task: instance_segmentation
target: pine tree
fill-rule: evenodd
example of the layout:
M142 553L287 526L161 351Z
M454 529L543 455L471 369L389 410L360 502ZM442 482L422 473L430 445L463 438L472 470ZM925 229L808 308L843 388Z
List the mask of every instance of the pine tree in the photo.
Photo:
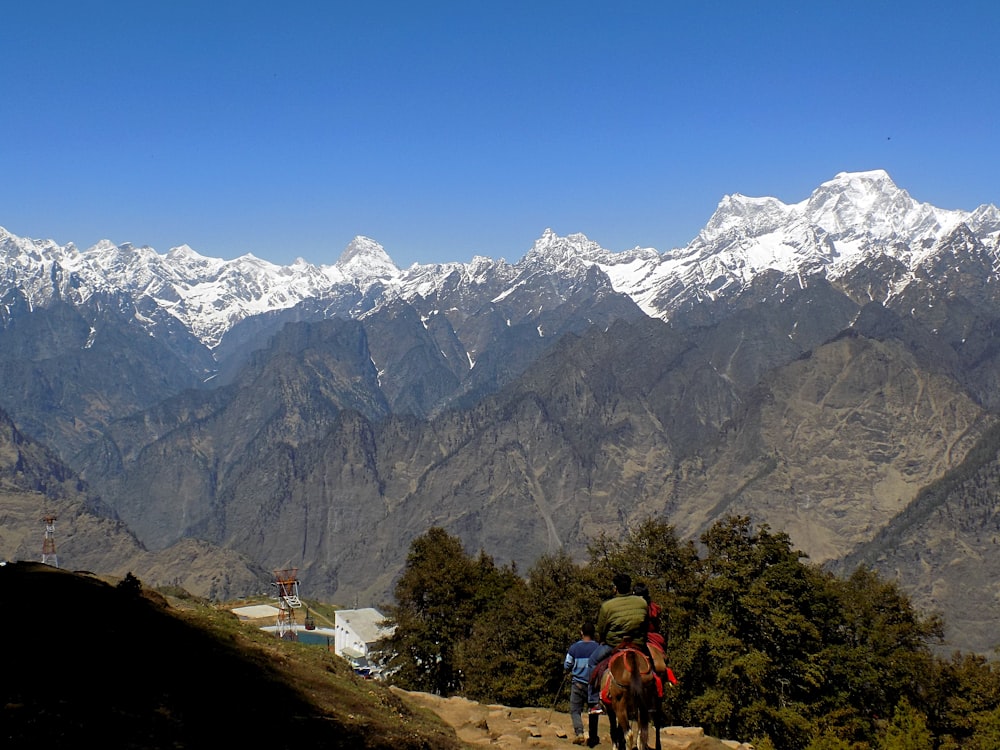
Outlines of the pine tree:
M456 662L456 650L471 632L477 607L481 606L479 589L481 560L478 565L464 550L460 540L435 526L412 542L404 571L395 588L395 605L388 608L386 620L394 632L378 644L377 651L394 683L406 688L445 695L450 695L462 689L462 675Z
M895 711L878 746L880 750L933 750L934 745L932 736L927 726L926 717L912 706L904 697L896 707Z

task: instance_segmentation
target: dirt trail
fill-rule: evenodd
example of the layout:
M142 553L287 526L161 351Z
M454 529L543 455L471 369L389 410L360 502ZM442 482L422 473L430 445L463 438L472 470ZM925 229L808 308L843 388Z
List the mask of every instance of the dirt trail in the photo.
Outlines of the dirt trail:
M429 693L411 692L390 688L410 705L431 709L455 730L460 740L472 747L483 746L503 749L570 750L574 736L570 716L566 713L538 708L514 708L497 705L485 705L459 697L443 698ZM680 727L665 727L660 732L662 750L752 750L752 745L732 741L724 741L706 736L700 728ZM602 715L599 726L600 750L612 750L607 717Z

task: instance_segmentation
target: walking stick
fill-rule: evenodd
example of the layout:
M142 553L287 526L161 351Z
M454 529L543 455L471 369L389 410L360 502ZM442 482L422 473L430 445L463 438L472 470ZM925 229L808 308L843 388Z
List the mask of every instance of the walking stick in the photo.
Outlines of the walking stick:
M562 681L557 691L556 696L546 722L548 725L551 721L551 717L562 690L569 676L569 672L566 672Z

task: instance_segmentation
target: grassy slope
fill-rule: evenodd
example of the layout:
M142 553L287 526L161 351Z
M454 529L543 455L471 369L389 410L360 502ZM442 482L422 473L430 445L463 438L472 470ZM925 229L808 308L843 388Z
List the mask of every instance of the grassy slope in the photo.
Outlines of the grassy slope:
M357 678L344 661L321 648L282 641L238 620L231 613L196 599L168 600L156 592L131 593L88 574L72 573L33 563L10 563L0 568L0 589L5 597L0 632L6 659L0 675L0 744L7 748L89 746L143 748L302 747L393 749L463 748L453 731L430 713L416 713L382 685Z

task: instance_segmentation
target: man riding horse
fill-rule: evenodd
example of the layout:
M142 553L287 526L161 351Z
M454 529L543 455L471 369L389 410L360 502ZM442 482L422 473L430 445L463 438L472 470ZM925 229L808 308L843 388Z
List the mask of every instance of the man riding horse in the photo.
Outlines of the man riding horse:
M596 685L605 664L602 664L612 652L626 644L630 644L637 647L653 660L654 667L660 675L666 675L665 655L660 647L654 647L646 644L649 624L649 602L641 596L632 593L632 584L630 576L624 573L617 573L613 579L615 595L603 603L600 608L596 628L596 638L600 645L591 656L592 684Z
M632 594L632 584L630 576L624 573L617 573L613 580L616 595L602 603L598 616L596 634L600 645L591 656L590 663L592 672L591 687L595 694L601 690L602 678L612 657L621 650L632 649L642 654L643 660L648 659L660 680L667 674L665 656L660 648L647 646L646 639L649 622L649 603L644 597ZM658 719L663 718L658 699L647 708ZM657 688L657 694L662 696L662 680Z
M624 642L629 642L640 647L645 644L648 605L644 599L631 593L632 585L630 575L618 572L613 579L615 595L601 604L596 625L597 640L601 645L591 657L591 663L595 666Z

